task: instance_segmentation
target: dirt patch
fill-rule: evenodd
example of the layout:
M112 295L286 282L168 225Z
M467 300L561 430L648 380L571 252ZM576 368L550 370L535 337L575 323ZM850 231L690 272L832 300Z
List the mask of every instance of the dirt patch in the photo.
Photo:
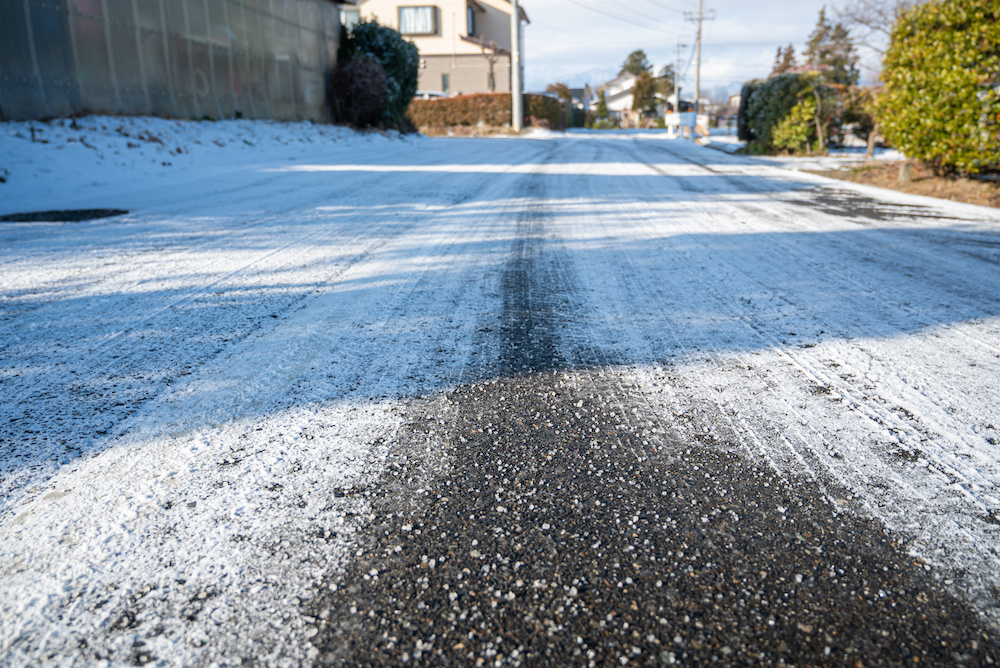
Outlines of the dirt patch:
M0 216L0 222L26 223L41 222L80 222L117 216L127 214L128 210L112 209L86 209L82 210L59 210L19 213Z
M1000 181L991 181L975 179L952 179L935 176L931 170L920 164L913 164L912 178L910 182L902 184L898 183L899 163L865 165L847 170L803 170L822 176L914 194L983 206L1000 207Z

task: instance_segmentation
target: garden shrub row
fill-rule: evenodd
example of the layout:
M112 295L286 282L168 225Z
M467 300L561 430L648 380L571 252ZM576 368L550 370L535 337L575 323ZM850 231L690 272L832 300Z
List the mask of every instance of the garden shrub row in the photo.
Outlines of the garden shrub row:
M423 128L440 128L466 126L511 127L511 113L512 99L510 93L487 93L466 95L428 100L414 100L409 106L409 116L414 125ZM544 95L524 94L525 124L562 130L564 124L563 105L557 100Z

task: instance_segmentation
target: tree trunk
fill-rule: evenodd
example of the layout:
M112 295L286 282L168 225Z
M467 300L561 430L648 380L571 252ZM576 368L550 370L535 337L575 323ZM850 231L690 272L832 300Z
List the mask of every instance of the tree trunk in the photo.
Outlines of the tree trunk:
M873 158L875 146L880 130L878 123L875 123L867 138L866 156L869 160Z
M818 87L814 87L813 90L816 101L816 113L815 120L819 150L819 152L824 153L825 151L825 142L824 129L822 119L822 99Z
M898 183L901 185L909 184L912 180L912 163L907 161L900 164L898 176Z

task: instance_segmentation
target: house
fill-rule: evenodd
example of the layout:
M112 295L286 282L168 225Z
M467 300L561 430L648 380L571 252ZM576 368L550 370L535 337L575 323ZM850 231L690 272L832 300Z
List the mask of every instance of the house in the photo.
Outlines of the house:
M626 72L599 87L598 91L604 93L609 115L620 120L632 112L633 100L633 90L637 77L633 74Z
M595 98L589 84L581 88L570 88L570 92L572 103L576 108L586 112L590 110Z
M375 19L381 24L396 29L417 46L421 58L418 87L422 91L437 91L447 94L494 92L509 92L511 88L510 78L511 47L511 5L509 0L429 0L435 4L414 4L422 0L357 0L356 6L342 8L342 20L347 26L362 19ZM520 21L530 23L523 8L519 8Z

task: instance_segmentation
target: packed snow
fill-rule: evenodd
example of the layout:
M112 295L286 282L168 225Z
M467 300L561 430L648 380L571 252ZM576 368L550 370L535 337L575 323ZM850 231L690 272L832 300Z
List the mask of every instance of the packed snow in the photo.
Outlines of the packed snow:
M545 252L560 259L580 312L568 314L562 345L596 348L641 399L635 409L689 438L735 450L788 474L815 477L844 511L871 514L909 538L909 549L994 622L1000 621L1000 236L996 211L836 182L653 134L539 134L523 139L428 139L312 125L93 117L69 121L0 124L0 214L65 209L126 208L124 216L74 223L0 223L0 337L3 389L0 399L0 662L13 665L143 661L234 664L249 657L274 665L309 661L314 622L301 611L325 578L353 556L354 537L371 518L363 489L376 481L411 404L489 371L479 332L503 310L500 277L527 209L543 222Z

